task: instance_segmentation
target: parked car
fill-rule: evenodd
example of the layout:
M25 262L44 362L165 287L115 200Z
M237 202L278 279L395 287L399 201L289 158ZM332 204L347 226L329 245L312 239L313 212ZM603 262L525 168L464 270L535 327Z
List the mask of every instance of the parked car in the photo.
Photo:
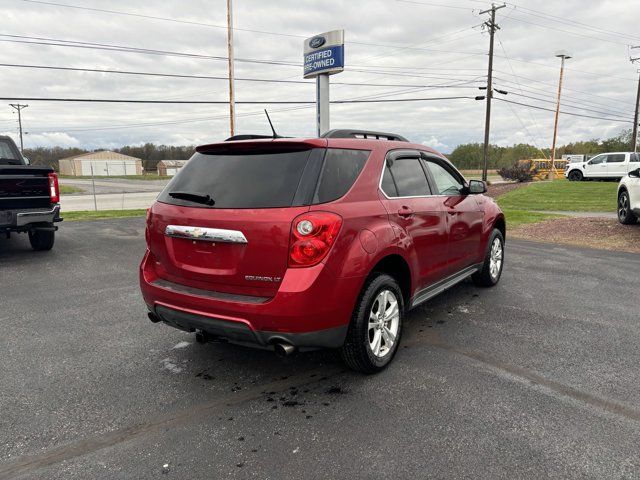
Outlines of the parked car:
M623 224L635 224L640 216L640 167L630 171L628 175L622 178L619 184L618 191L618 210L617 208L619 222Z
M629 171L636 169L640 166L640 155L632 152L615 152L600 154L584 162L574 163L570 163L564 173L565 177L572 181L580 181L584 179L619 179L627 175Z
M367 373L377 372L389 364L399 346L406 312L470 276L480 286L494 286L500 279L504 261L505 218L494 200L483 195L487 184L477 180L467 181L444 156L422 145L413 144L398 135L334 129L320 138L231 141L201 146L149 209L146 222L147 250L140 266L140 285L151 319L196 334L200 343L214 338L273 349L282 356L298 349L338 348L349 367Z
M44 167L30 166L20 152L11 138L6 136L0 136L0 233L4 233L8 239L13 232L27 233L33 250L49 250L53 247L57 228L54 223L62 221L60 215L58 177L52 168Z

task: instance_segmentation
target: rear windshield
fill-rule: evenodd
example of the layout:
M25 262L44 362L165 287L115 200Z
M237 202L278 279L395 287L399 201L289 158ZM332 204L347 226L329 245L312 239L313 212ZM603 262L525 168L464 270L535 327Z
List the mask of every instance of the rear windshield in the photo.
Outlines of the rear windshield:
M277 208L330 202L343 196L351 188L364 166L371 151L336 149L316 149L309 150L262 153L258 152L233 154L206 154L196 153L172 180L158 197L160 202L184 206L227 209L260 208Z
M174 198L169 194L175 192L188 192L200 195L209 195L214 203L213 208L270 208L291 206L299 183L308 160L311 150L303 151L229 155L211 155L196 153L167 186L157 199L162 202L186 206L205 206L189 200Z

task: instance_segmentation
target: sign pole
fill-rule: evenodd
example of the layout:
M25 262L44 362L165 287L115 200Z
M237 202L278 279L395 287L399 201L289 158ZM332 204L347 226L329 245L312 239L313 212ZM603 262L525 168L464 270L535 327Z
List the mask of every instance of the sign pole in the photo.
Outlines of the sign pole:
M330 75L342 72L344 68L344 30L335 30L320 34L305 40L303 45L304 71L303 78L316 78L316 131L318 138L330 130Z
M316 77L316 97L317 125L317 133L318 137L330 130L330 81L329 74L321 74Z

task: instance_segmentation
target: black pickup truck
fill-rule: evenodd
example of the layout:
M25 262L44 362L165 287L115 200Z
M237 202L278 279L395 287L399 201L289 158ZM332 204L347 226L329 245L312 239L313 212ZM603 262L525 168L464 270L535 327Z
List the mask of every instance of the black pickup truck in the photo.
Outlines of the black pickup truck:
M8 239L12 232L27 233L33 250L50 250L53 246L57 227L53 224L63 220L60 216L58 177L52 168L44 167L30 166L10 137L0 136L0 235L4 233Z

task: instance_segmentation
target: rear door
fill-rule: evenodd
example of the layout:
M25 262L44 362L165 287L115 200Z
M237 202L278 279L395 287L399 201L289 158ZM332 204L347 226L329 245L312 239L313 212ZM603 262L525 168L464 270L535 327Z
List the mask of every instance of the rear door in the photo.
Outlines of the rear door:
M409 256L413 264L412 268L418 275L418 290L434 283L444 277L447 266L447 234L444 214L440 200L432 192L424 169L420 161L420 153L414 150L393 151L388 154L381 182L381 189L384 195L382 201L389 214L391 222L401 228L401 240L405 249L409 251Z
M442 207L446 214L446 219L448 234L448 274L454 274L477 262L481 243L483 219L483 214L474 196L464 193L465 183L463 177L450 165L445 161L437 157L425 156L423 162L427 168L442 203Z
M629 154L621 153L616 153L607 155L606 166L607 177L616 178L621 178L628 173L628 166L629 164L627 160Z
M157 262L159 275L167 280L195 287L231 293L270 296L276 292L287 267L291 224L295 217L309 210L309 203L318 178L325 150L302 144L288 144L279 147L273 144L251 150L240 150L214 154L196 153L171 181L159 196L152 209L149 247ZM208 197L213 204L203 204L200 199Z

